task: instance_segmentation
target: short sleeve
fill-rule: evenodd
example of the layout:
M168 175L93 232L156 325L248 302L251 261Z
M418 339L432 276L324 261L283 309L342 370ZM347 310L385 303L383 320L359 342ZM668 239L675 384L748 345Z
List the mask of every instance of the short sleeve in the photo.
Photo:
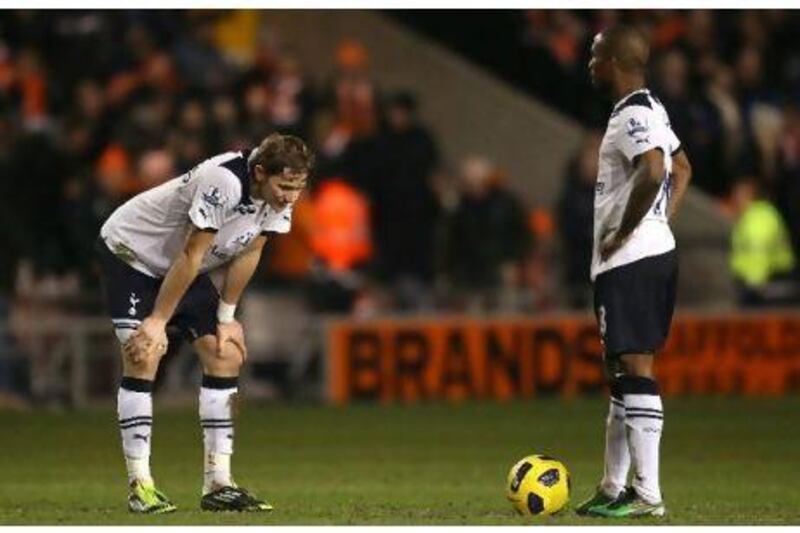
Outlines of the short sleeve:
M215 231L219 230L225 219L225 212L238 204L241 193L241 188L236 178L225 169L213 166L198 169L197 184L189 211L189 216L193 224L201 229Z
M679 139L672 128L668 124L666 128L670 147L670 154L674 156L676 154L682 149L682 145Z
M667 130L672 131L664 123L664 119L648 107L636 105L624 108L616 118L617 123L614 134L613 143L622 153L629 162L633 162L636 157L653 149L667 150L671 151L672 147L670 141L664 138Z
M268 215L262 224L262 234L267 233L287 233L291 230L292 212L292 206L288 206L279 212Z

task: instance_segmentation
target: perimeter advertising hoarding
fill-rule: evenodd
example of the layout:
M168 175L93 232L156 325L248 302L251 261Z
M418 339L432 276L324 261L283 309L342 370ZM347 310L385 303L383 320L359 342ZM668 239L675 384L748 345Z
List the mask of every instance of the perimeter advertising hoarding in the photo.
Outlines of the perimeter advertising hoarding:
M331 322L327 335L327 388L329 400L339 404L355 401L412 402L422 400L507 399L547 394L571 395L599 391L603 389L602 350L592 316L571 315L552 318L522 318L480 319L460 317L431 317L415 319L343 320ZM800 391L800 313L765 313L756 315L678 315L665 348L658 356L657 373L664 394L714 394L777 395Z

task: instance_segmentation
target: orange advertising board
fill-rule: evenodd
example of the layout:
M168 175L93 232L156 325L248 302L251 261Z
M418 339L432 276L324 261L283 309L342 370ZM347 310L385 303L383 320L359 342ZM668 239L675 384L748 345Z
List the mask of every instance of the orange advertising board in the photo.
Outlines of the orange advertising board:
M593 316L572 315L549 318L521 318L481 319L458 317L432 317L421 319L342 320L330 323L327 337L327 384L329 400L339 404L354 401L411 402L422 400L507 399L545 394L569 395L602 390L604 383L602 368L602 350ZM771 313L756 315L679 315L674 322L667 345L657 356L657 375L665 394L701 393L715 394L776 395L800 391L800 313Z

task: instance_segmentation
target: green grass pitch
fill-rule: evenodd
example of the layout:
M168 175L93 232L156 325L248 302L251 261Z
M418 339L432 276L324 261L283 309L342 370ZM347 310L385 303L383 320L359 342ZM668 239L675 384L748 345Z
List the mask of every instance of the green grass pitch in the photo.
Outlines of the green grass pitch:
M504 498L504 480L512 463L529 453L547 453L564 460L573 477L572 505L587 495L601 476L605 399L594 397L567 402L553 398L507 403L470 403L458 406L440 404L386 407L246 406L238 420L234 469L238 482L275 504L273 514L209 514L198 511L202 449L195 409L159 410L156 397L153 467L159 486L177 503L179 511L169 516L131 516L125 509L124 469L113 409L61 414L0 413L4 439L0 455L0 524L483 524L522 525L531 522L549 524L611 524L601 520L580 519L570 510L555 518L530 520L517 516ZM800 524L800 397L778 399L666 399L666 428L662 448L662 482L669 514L664 524Z

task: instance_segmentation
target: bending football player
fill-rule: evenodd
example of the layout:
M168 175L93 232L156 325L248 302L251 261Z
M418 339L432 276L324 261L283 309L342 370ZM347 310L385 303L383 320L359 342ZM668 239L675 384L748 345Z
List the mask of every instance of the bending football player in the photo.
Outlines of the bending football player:
M238 375L248 355L242 326L235 318L236 305L259 262L262 250L270 235L290 231L292 206L304 189L315 158L302 140L292 136L270 134L256 149L224 153L202 162L189 172L134 197L116 210L103 225L97 245L109 311L122 349L123 375L118 394L118 417L129 482L128 509L138 513L161 513L175 511L175 506L155 485L150 470L153 383L160 361L167 348L166 325L174 326L192 343L202 363L203 375L199 398L199 412L204 444L204 470L201 509L212 511L264 511L273 508L235 483L231 474L234 432L233 410L238 388ZM224 280L220 294L208 276L209 271L224 267Z

